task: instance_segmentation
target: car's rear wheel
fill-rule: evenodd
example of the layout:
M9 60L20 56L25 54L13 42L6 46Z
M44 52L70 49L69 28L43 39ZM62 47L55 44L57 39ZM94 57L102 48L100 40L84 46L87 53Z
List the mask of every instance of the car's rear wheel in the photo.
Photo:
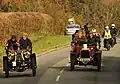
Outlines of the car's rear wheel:
M36 57L35 53L31 55L31 63L32 75L34 78L36 75L36 67L37 69L36 62Z
M107 44L106 47L107 51L111 50L110 49L110 44Z
M8 63L9 65L8 61L8 57L7 56L3 56L3 69L5 72L5 77L8 78L9 76L9 66Z

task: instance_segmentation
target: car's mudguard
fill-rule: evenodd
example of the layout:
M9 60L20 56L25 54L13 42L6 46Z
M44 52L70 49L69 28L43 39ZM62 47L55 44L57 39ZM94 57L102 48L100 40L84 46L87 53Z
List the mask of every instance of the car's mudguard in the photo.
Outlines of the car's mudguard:
M70 56L76 56L76 52L71 51L70 54Z
M98 50L100 51L96 51L95 54L99 54L102 55L102 50Z

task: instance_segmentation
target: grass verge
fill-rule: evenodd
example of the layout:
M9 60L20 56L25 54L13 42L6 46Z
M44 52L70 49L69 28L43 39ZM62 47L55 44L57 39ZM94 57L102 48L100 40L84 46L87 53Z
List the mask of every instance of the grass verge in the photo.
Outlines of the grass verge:
M70 43L71 39L71 37L69 36L64 36L60 35L56 36L43 36L35 35L31 35L30 38L32 40L33 46L33 52L37 53L35 54L41 54L39 53L45 52L51 49L58 48L56 47L61 47ZM0 46L0 69L2 66L2 56L6 54L5 53L4 46Z
M71 39L71 37L69 36L63 36L59 35L57 36L49 36L43 37L39 36L37 37L33 37L31 38L33 43L33 52L34 52L38 54L42 53L43 52L47 51L54 48L61 47L70 43Z

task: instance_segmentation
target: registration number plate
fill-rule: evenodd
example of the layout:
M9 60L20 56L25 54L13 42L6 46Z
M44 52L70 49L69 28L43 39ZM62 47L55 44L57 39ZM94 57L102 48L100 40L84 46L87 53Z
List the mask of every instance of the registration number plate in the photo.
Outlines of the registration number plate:
M12 65L15 66L16 66L16 62L12 62Z
M80 61L90 61L90 58L80 58Z

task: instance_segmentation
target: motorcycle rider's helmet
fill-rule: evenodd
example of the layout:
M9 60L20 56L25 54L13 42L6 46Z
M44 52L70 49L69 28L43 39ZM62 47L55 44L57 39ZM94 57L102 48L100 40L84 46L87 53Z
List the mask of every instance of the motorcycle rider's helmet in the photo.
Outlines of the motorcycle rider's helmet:
M110 25L113 27L115 27L115 24Z
M92 32L95 33L96 31L96 29L92 29Z
M109 26L105 26L105 29L108 30L109 28Z

